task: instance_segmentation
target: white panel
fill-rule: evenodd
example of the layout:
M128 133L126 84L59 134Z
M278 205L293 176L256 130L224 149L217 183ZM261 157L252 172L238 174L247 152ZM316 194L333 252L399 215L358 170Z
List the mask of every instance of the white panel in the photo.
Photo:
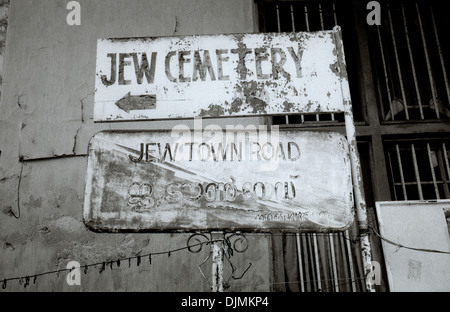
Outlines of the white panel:
M450 210L450 201L446 200L439 201L380 202L376 204L381 236L397 244L414 248L450 252L450 239L446 221L445 210ZM389 282L390 291L410 292L417 291L450 291L450 254L431 252L401 248L382 240L383 248Z

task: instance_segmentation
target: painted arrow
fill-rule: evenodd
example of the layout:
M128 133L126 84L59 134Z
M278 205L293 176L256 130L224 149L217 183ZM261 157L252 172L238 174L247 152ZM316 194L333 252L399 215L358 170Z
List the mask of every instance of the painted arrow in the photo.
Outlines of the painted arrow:
M150 95L152 94L144 95L131 95L131 92L128 93L114 104L121 109L128 113L132 110L136 110L155 109L156 107L156 95Z

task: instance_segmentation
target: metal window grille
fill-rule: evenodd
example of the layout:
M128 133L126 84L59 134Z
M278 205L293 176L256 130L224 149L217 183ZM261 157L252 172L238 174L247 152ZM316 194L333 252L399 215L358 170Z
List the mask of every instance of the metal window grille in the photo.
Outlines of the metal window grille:
M448 42L445 37L447 17L442 14L447 14L442 1L435 1L409 0L407 1L380 1L382 22L380 26L369 26L368 31L374 57L373 63L380 104L381 120L386 121L397 121L441 119L450 119L450 91L448 62L450 49Z
M417 200L440 199L446 199L450 198L450 194L449 190L450 186L450 139L432 140L409 140L389 142L386 143L386 148L388 167L390 172L392 192L395 200Z
M344 233L320 234L319 233L303 234L297 234L296 238L298 267L299 275L299 291L304 292L351 292L362 291L364 288L364 284L361 260L357 255L358 253L357 247L353 244L348 231Z
M343 1L337 1L303 1L259 2L260 26L261 31L266 32L285 32L308 31L330 30L336 25L341 26L343 30L344 42L345 47L346 29L348 9L348 4ZM344 117L342 113L336 114L296 114L281 116L273 116L272 119L273 124L308 124L312 123L317 124L318 122L327 124L331 123L344 122ZM350 68L348 68L350 84L356 84L355 75ZM356 109L354 104L354 117L356 121L362 119L360 109ZM352 49L345 48L346 55L353 55ZM352 92L358 88L351 88Z

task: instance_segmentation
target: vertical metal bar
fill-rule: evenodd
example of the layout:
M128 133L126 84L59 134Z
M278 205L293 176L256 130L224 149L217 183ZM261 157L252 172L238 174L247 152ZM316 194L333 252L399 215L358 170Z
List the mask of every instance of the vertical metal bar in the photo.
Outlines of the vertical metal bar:
M400 151L399 146L400 145L396 144L396 149L398 164L399 164L400 176L402 185L402 189L404 197L404 200L407 200L407 194L405 182L404 177L403 169L402 164Z
M395 182L395 180L393 170L392 159L391 155L391 151L388 151L388 157L389 165L391 176L391 181ZM393 187L394 195L394 200L397 201L398 199L396 188L395 184Z
M417 15L423 44L426 62L428 72L429 80L432 92L432 100L435 110L437 119L441 118L440 117L439 114L439 110L437 100L437 92L435 83L430 62L426 40L423 26L419 8L417 2L415 3L416 7Z
M347 229L344 233L345 237L346 250L347 258L349 263L349 267L350 275L352 283L351 282L352 290L354 293L356 290L356 282L354 272L354 266L352 256L351 247L349 239L349 233Z
M314 254L316 273L317 283L318 287L318 291L322 291L321 279L320 270L320 266L318 250L318 246L317 238L315 233L312 233L313 244L314 248Z
M309 23L308 14L308 10L306 2L304 5L305 18L306 26L306 31L310 32L308 31L310 31Z
M337 18L335 3L333 0L332 4L332 8L333 12L334 20L335 25L338 25Z
M446 167L447 171L447 180L450 180L450 166L448 158L449 158L448 156L446 147L445 142L442 143L443 147L443 151L445 162Z
M381 89L380 75L378 75L378 70L376 69L377 74L376 75L377 90L378 96L380 100L383 98L382 95L383 93ZM384 121L385 119L386 113L384 107L384 105L380 105L381 115L383 118Z
M296 232L297 255L298 253L298 265L300 281L300 286L301 292L305 292L305 289L303 281L304 281L303 270L303 262L301 249L300 234Z
M449 181L446 179L447 175L445 167L445 162L443 158L443 150L441 149L436 151L436 153L439 170L443 185L444 198L450 198L450 192L449 185Z
M435 20L433 9L431 5L431 2L429 2L429 6L432 20L433 27L439 55L442 69L443 76L445 84L448 100L449 106L450 104L450 88L444 61L444 59L442 51L438 34L436 25Z
M345 243L344 238L344 234L345 233L341 232L337 234L337 241L338 249L340 252L342 262L339 266L339 271L342 273L338 276L342 276L347 282L348 280L352 281L350 276L349 265L347 257ZM350 285L349 287L351 288L351 282L349 283L346 282L345 285Z
M430 167L431 171L434 188L435 189L436 199L440 199L439 191L436 179L436 177L433 164L432 159L431 149L429 143L427 143L427 150Z
M450 180L450 167L446 146L444 141L442 144L443 151L442 149L442 151L444 160L440 161L440 164L445 163L446 173L443 167L441 170L441 174L443 178L444 184L444 189L446 197L446 198L450 198L449 190Z
M422 121L424 118L423 109L422 105L421 96L419 89L416 71L415 67L415 63L413 57L410 41L407 23L405 11L403 2L401 3L404 26L404 27L406 39L409 55L411 65L411 69L413 74L413 79L415 87L420 114Z
M408 107L406 99L405 91L403 83L402 72L399 59L397 45L394 31L394 27L392 21L391 11L390 9L389 2L387 5L389 22L390 26L391 34L393 45L395 58L397 67L398 77L399 80L402 97L405 113L407 121L408 119L409 121L409 116ZM393 115L393 113L391 110L391 114Z
M319 13L321 26L321 30L324 30L324 23L323 19L322 8L321 3L318 3Z
M310 292L314 290L315 281L313 276L311 276L311 272L313 272L313 270L311 270L312 265L310 248L308 234L302 234L301 237L304 250L305 275L305 279L306 291Z
M314 254L313 256L314 250L311 244L312 239L310 234L309 236L308 234L307 239L309 250L309 260L311 268L312 278L312 282L314 283L310 286L314 287L312 288L317 291L318 287L317 286L317 280L315 268Z
M337 273L336 259L335 254L334 241L333 234L329 234L328 237L329 237L330 247L331 258L332 266L333 280L335 292L339 292L338 278Z
M295 26L294 13L293 4L291 4L290 7L291 18L292 26L292 31L295 32Z
M378 39L379 43L382 60L383 68L385 79L388 101L390 109L392 120L396 120L393 118L395 118L393 113L392 98L391 93L389 85L389 76L387 70L386 62L384 53L384 49L382 39L381 37L380 26L376 26L377 28ZM383 116L383 119L386 120L386 116Z
M414 144L411 144L411 148L413 161L413 165L415 174L416 181L420 200L423 200L423 196L421 183L419 171L417 161L416 154L414 146Z
M277 26L278 32L281 32L280 16L279 9L279 5L276 5L276 9L277 21Z
M221 230L217 232L212 232L212 244L211 248L212 256L212 292L223 292L223 244L222 239L224 234Z

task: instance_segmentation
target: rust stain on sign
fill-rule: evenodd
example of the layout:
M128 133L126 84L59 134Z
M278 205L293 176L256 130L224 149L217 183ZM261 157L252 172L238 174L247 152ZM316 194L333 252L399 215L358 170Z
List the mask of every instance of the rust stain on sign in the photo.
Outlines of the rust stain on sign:
M261 232L279 231L302 232L328 232L345 230L353 221L352 186L348 143L343 135L336 133L295 132L268 132L251 130L228 130L224 132L207 133L200 131L187 131L175 134L169 131L107 131L96 134L90 141L84 208L84 220L91 229L98 231L134 231L165 232L225 230L235 230Z
M341 84L347 78L341 74L346 72L340 68L345 65L339 54L342 44L338 27L330 31L287 33L187 36L177 37L99 39L97 47L96 82L94 121L171 119L176 118L239 116L294 113L337 112L344 111ZM155 106L148 108L144 106L135 106L125 110L115 104L129 93L135 96L154 96Z

